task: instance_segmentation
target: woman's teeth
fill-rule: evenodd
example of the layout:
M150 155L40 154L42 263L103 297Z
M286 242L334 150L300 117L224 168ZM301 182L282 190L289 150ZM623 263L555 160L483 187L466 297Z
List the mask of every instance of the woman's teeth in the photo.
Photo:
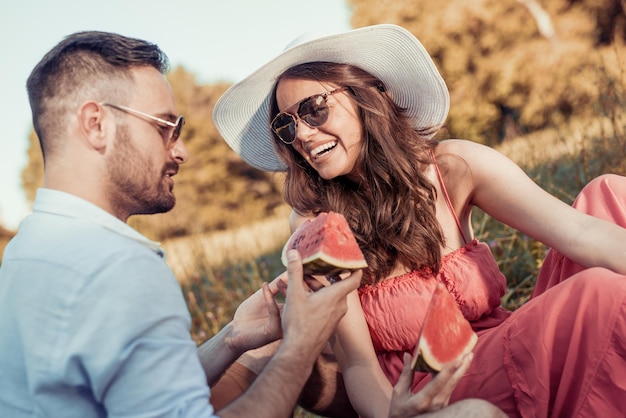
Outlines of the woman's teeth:
M327 143L316 148L311 151L310 154L314 160L318 158L323 154L334 148L337 144L337 141L333 141L328 143Z

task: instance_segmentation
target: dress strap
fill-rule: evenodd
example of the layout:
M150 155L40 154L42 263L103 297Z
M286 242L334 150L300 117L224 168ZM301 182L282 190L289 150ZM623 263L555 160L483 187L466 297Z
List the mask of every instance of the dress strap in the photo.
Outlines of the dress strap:
M449 195L446 188L440 171L438 167L433 149L431 147L430 152L431 156L443 194L448 207L456 223L465 244L469 243L462 228L459 220L452 205Z

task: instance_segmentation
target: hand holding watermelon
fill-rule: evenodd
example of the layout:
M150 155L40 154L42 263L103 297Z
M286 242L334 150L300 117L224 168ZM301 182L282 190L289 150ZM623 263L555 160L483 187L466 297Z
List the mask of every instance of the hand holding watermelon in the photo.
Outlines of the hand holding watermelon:
M310 362L304 363L311 365L327 344L339 321L347 311L347 295L357 289L360 283L361 273L356 272L332 287L326 287L317 292L308 292L304 284L301 260L297 251L289 251L287 255L288 263L288 285L286 291L285 302L281 316L281 321L283 333L283 341L278 350L288 350L294 347L299 359L310 357Z
M404 366L400 376L396 384L393 388L389 418L415 416L439 410L447 406L451 396L459 381L468 369L471 363L472 353L463 356L455 362L447 364L430 382L416 393L412 393L411 389L414 375L411 365L411 357L409 353L404 353Z
M454 298L448 291L443 283L438 282L431 299L418 340L411 366L413 370L425 372L437 373L446 365L456 361L473 350L478 338L468 321L464 317Z
M286 253L291 249L297 249L302 259L305 275L312 275L325 276L330 284L341 278L340 272L362 269L367 267L367 263L349 226L343 215L333 212L323 212L313 219L306 221L295 230L283 248L281 259L284 265L287 266Z

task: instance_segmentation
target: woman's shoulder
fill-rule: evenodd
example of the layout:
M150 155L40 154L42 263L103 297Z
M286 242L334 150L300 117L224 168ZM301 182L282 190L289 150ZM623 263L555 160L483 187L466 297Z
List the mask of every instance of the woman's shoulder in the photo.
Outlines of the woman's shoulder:
M442 178L453 201L458 203L462 202L469 203L478 189L490 184L494 181L494 177L509 175L513 171L518 171L514 163L498 151L488 146L470 140L456 139L452 139L439 142L436 149L436 162Z
M471 169L473 162L480 150L481 145L468 140L458 139L449 139L438 142L435 152L437 166L447 183L456 183L461 178L470 175Z
M439 142L436 148L436 156L438 165L447 165L449 169L460 167L463 171L469 168L472 172L477 173L484 170L489 171L494 167L504 168L506 166L514 165L508 158L494 148L470 140L458 139L450 139Z
M474 154L490 151L495 152L492 148L470 140L462 139L447 139L439 142L436 148L436 155L439 157L448 154L456 155L463 158L466 156L470 156Z

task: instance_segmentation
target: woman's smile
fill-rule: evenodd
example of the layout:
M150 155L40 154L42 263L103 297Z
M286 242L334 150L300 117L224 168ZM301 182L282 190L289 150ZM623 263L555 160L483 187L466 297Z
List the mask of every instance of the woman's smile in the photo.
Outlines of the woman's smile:
M310 158L313 160L317 160L329 154L337 145L339 141L333 140L335 141L328 142L319 146L315 147L314 149L309 152Z

